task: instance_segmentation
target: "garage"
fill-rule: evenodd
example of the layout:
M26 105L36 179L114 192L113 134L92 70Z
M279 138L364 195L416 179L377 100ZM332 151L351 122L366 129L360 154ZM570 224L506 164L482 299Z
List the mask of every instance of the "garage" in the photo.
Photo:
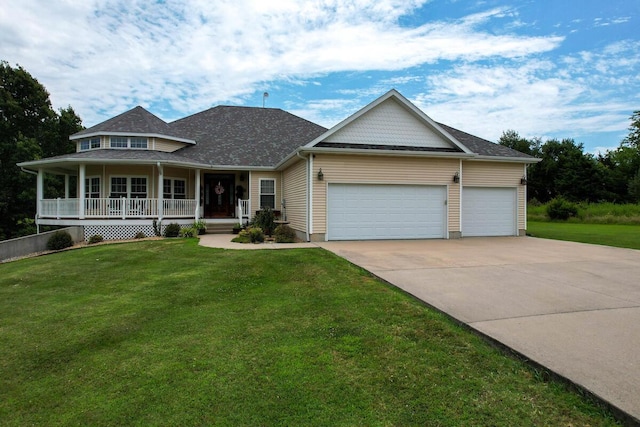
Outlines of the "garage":
M363 240L396 239L446 238L446 186L367 184L329 184L327 202L327 240Z
M517 215L517 192L515 188L464 187L462 194L462 237L479 236L510 236L517 235L516 219Z

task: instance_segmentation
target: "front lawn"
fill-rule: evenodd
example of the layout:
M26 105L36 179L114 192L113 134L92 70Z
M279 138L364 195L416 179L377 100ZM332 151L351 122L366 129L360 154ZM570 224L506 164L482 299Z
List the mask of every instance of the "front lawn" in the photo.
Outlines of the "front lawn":
M0 419L5 426L45 425L296 425L380 425L502 426L523 425L614 425L608 414L561 384L548 380L521 362L499 352L477 336L401 292L374 279L360 269L321 249L298 249L283 251L226 251L199 247L194 238L96 246L0 265Z
M596 244L626 248L640 249L640 226L636 225L600 224L588 224L565 222L548 222L528 221L527 226L527 234L536 237Z

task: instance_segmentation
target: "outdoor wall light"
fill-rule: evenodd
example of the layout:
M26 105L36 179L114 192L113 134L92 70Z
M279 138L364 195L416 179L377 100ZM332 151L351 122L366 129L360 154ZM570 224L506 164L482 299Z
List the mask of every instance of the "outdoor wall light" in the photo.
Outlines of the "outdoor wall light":
M460 181L460 177L458 172L456 172L453 177L453 182L455 183L459 183Z
M324 177L324 175L321 168L320 168L318 173L317 176L318 181L323 181Z
M523 176L520 181L520 184L523 185L527 185L527 180L525 176Z

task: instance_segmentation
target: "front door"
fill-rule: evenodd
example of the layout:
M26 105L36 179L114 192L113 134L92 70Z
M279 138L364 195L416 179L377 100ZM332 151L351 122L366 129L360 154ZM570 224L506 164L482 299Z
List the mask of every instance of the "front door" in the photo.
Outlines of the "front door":
M205 218L214 218L235 217L235 205L234 200L235 176L227 174L204 174L204 212Z

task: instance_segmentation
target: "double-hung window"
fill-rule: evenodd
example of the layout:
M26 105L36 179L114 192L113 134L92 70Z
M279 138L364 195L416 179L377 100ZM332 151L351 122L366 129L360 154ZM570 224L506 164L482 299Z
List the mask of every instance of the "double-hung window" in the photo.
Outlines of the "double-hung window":
M110 198L117 198L126 197L129 198L147 198L148 190L147 177L111 177L110 184Z
M259 188L260 192L259 199L260 197L260 208L267 208L275 209L275 202L276 198L275 187L275 179L260 178L260 184Z
M135 137L130 138L130 148L143 149L147 149L148 145L147 138L141 137Z
M85 179L85 198L100 198L100 177L90 177Z
M164 199L186 199L186 181L183 179L173 179L169 178L163 180L163 195Z

